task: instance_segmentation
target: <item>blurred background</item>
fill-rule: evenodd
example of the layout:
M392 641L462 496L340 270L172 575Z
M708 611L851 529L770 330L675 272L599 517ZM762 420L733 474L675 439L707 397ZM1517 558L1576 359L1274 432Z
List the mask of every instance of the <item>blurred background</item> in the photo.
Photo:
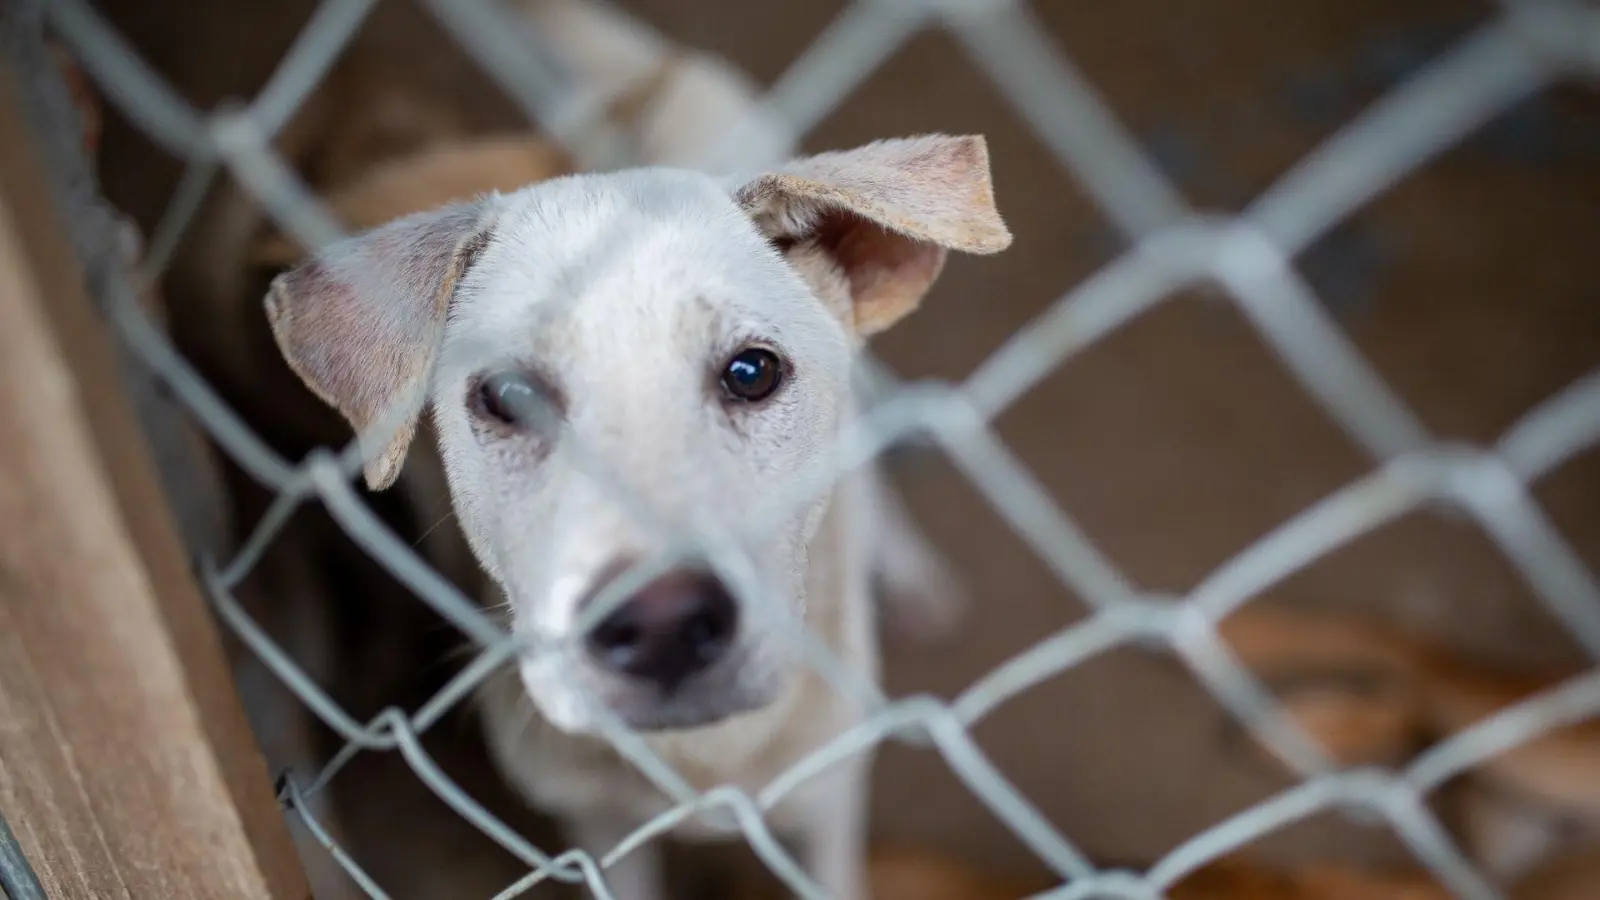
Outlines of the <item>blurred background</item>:
M1600 285L1592 261L1600 223L1600 98L1582 85L1539 92L1414 172L1317 241L1297 261L1323 304L1374 368L1439 439L1484 445L1600 361ZM1214 292L1176 295L1062 365L995 422L999 436L1096 544L1145 591L1180 594L1274 527L1371 469L1374 463L1311 399L1233 305ZM1057 45L1161 171L1201 210L1239 211L1361 111L1488 20L1496 6L1440 0L1126 0L1117 4L1043 0L1030 6L1041 36ZM911 37L801 139L806 151L846 147L887 136L936 131L986 135L1000 207L1017 239L1000 257L953 260L921 311L874 345L900 376L959 381L1059 297L1127 249L1125 238L954 36L932 28ZM978 724L973 735L1012 782L1098 863L1137 866L1290 783L1286 773L1226 740L1226 715L1189 674L1154 651L1110 652L1024 693ZM1360 615L1510 666L1576 665L1579 651L1472 520L1443 511L1409 516L1322 559L1272 589L1260 602ZM908 457L895 471L920 519L973 588L971 625L948 647L896 647L887 665L891 690L948 695L1087 612L951 464L930 452ZM460 664L459 641L313 509L297 517L300 530L256 579L270 609L273 579L303 578L340 598L338 642L325 682L360 718L392 703L414 708ZM490 897L520 866L436 800L392 754L366 754L336 781L352 856L400 896ZM185 98L204 110L258 92L316 8L305 0L99 0L96 7ZM365 89L447 110L451 133L494 133L526 127L523 113L419 4L379 2L344 57ZM878 761L874 818L877 833L1025 877L1040 865L931 752L889 745ZM681 46L722 56L762 84L772 84L845 9L839 1L621 0L619 7ZM297 456L337 429L308 404L306 425L273 412L282 396L239 374L240 359L275 365L260 335L219 349L220 315L204 225L165 283L173 339L277 448ZM179 184L181 164L110 110L99 160L106 195L151 234ZM1255 848L1265 859L1399 861L1404 853L1384 828L1329 814L1282 831ZM1600 454L1590 451L1537 485L1536 497L1589 566L1600 564ZM464 713L431 732L428 745L469 792L535 835L542 826L504 795ZM254 522L268 499L233 474L237 529ZM307 152L299 171L315 186L326 157Z

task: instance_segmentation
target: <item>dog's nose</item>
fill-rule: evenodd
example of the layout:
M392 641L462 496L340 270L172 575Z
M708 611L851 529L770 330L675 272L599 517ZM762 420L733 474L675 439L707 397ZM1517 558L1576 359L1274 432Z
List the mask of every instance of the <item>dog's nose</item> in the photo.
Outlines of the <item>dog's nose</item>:
M738 606L724 585L712 575L691 571L676 571L658 577L627 599L590 631L587 637L588 651L606 668L629 677L650 682L669 692L690 677L710 667L726 653L734 638L738 619Z

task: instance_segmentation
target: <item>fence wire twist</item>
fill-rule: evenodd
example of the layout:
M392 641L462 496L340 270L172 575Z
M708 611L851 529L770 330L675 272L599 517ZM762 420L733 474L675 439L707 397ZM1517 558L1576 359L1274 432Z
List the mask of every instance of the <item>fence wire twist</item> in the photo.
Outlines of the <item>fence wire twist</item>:
M296 465L272 452L187 364L126 292L108 311L117 332L239 465L280 497L231 561L203 566L203 582L222 619L348 745L316 779L286 781L282 798L372 897L386 896L308 815L305 800L360 751L397 751L438 797L530 867L498 897L513 898L544 879L583 883L605 898L604 868L685 819L719 810L732 816L766 866L804 898L822 895L764 823L764 812L824 769L889 739L930 743L974 794L1063 880L1049 898L1157 897L1186 874L1277 829L1327 810L1357 808L1384 818L1422 863L1462 900L1492 900L1499 892L1456 846L1423 801L1430 790L1496 754L1600 711L1600 670L1523 701L1433 747L1400 771L1337 771L1218 638L1217 623L1266 589L1383 524L1443 500L1477 520L1551 612L1600 662L1600 586L1531 496L1530 485L1600 439L1600 372L1593 373L1529 412L1490 447L1440 443L1352 347L1295 269L1293 258L1365 203L1514 103L1562 79L1600 73L1600 13L1577 1L1503 3L1496 16L1351 120L1237 215L1217 216L1192 209L1021 4L1004 0L854 0L772 86L761 105L804 135L913 35L928 28L948 31L1128 241L1126 250L1020 330L962 382L901 384L885 374L879 400L844 435L826 478L912 437L935 442L1062 582L1091 605L1091 615L1003 663L950 702L924 696L890 699L842 669L813 638L806 655L832 685L869 703L871 715L753 795L727 787L699 793L627 728L605 721L606 736L679 804L597 860L579 850L552 855L529 843L450 780L422 748L419 738L501 664L526 651L383 525L350 486L361 453L319 451ZM1227 560L1185 597L1174 598L1140 588L1110 562L996 435L990 424L1057 366L1183 289L1200 283L1220 285L1301 386L1373 457L1372 472L1324 498ZM1003 775L969 736L970 726L1019 693L1099 654L1133 643L1170 647L1219 701L1300 777L1297 785L1202 832L1141 874L1100 870ZM232 595L300 504L315 500L416 595L482 647L478 657L414 714L390 707L365 724L349 715L249 618ZM336 220L269 145L360 29L377 0L324 0L259 96L246 106L196 110L159 77L84 0L49 0L45 14L119 110L189 167L151 244L148 279L164 268L212 179L225 171L240 181L278 224L311 248L341 237ZM420 0L542 129L595 169L622 164L614 141L598 127L595 102L568 92L536 40L493 0ZM737 570L741 561L712 546L704 552ZM737 154L723 152L717 167L738 168Z

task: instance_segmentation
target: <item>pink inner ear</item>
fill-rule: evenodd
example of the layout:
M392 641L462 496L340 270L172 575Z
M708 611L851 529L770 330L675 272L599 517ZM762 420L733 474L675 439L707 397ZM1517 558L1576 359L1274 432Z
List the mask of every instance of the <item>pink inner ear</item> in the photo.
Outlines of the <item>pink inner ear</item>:
M856 329L863 337L885 330L915 309L942 269L947 252L944 247L895 233L858 216L840 212L818 231L818 241L833 256L847 276L851 288Z

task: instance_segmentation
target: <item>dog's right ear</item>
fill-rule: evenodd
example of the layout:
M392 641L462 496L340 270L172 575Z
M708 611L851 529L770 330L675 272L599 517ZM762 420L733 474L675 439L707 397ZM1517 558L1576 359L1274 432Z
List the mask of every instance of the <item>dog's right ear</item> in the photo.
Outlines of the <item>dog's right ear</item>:
M428 381L449 308L461 283L492 237L492 198L482 198L402 218L336 243L274 279L264 303L276 342L290 367L318 397L341 413L358 432L367 486L375 490L390 486L398 475L426 400Z

